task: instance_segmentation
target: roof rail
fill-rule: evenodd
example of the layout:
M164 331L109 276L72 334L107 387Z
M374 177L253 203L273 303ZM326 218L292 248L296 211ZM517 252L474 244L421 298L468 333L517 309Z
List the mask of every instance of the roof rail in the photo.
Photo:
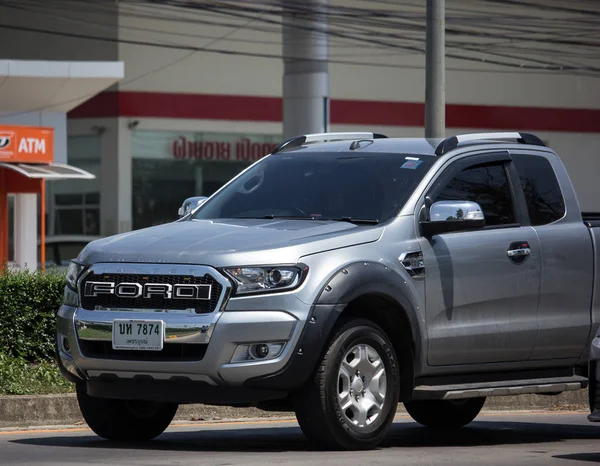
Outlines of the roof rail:
M274 154L286 149L300 146L306 143L311 143L331 141L337 141L363 139L378 139L387 138L387 136L382 134L369 132L358 132L354 133L350 132L339 132L337 133L318 133L299 136L294 137L287 140L278 145L271 153Z
M462 143L470 141L485 140L506 140L504 139L516 140L518 143L541 146L546 146L541 139L533 134L521 132L493 132L491 133L477 133L457 135L444 139L437 147L435 151L435 155L442 155L457 148Z

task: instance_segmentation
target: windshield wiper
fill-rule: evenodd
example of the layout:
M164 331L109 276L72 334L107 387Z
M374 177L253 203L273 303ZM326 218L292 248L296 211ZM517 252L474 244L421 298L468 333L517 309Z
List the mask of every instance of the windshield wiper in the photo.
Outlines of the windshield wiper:
M269 214L269 215L260 216L236 217L234 218L241 219L279 219L302 220L311 220L332 221L347 222L355 224L374 225L379 223L379 219L362 219L350 217L328 218L324 218L316 216L313 217L309 216L282 216Z
M360 224L371 225L378 224L380 220L376 219L361 219L350 217L339 217L341 218L322 219L325 220L338 221L347 222L355 224Z
M242 219L282 219L303 220L315 220L316 218L317 217L297 216L284 216L274 215L270 214L270 215L251 217L237 217L235 218Z

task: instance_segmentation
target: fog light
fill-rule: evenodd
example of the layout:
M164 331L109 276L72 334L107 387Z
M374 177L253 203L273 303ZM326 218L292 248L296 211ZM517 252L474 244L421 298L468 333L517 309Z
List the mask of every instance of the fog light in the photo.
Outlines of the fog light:
M263 359L263 358L267 357L269 353L269 349L268 345L264 344L260 344L255 346L254 347L254 352L257 358Z
M261 361L274 359L280 355L285 345L285 342L274 342L272 343L246 344L239 345L232 356L231 363L250 361Z
M69 341L67 337L63 337L62 342L63 349L65 352L70 354L71 350Z

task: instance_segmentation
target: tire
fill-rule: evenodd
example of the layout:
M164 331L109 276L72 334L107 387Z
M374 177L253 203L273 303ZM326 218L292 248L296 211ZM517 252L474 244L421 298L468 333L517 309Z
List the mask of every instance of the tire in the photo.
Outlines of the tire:
M480 412L485 402L486 397L479 397L456 400L417 400L409 402L405 402L404 405L408 413L415 421L424 426L434 428L457 428L465 426L474 420Z
M178 404L143 401L133 401L91 397L85 393L85 387L81 384L77 384L76 392L80 410L88 426L99 436L109 440L124 441L146 441L154 438L161 434L169 426L178 409Z
M334 334L326 346L325 353L318 366L314 375L294 398L294 406L298 422L303 432L308 439L328 449L337 450L363 450L375 448L384 438L395 416L398 403L400 387L398 362L392 345L383 331L372 322L364 319L353 319L343 324ZM360 382L357 376L357 370L362 370ZM379 359L375 366L372 362L374 357ZM343 361L345 372L341 372Z

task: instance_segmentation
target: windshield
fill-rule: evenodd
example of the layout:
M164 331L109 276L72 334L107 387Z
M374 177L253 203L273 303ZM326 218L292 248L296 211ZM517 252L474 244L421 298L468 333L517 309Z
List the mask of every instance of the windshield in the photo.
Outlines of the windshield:
M367 220L383 222L396 215L435 160L433 156L407 156L399 154L371 153L360 154L312 152L295 152L288 154L277 154L266 157L228 185L199 208L191 218L196 219L241 218L268 218L285 217L330 220Z

